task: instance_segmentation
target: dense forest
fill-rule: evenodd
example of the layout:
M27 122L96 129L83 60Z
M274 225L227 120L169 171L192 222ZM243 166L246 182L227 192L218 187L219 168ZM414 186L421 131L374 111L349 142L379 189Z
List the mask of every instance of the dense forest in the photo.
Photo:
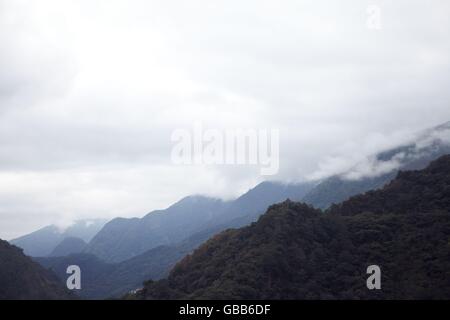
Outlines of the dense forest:
M323 212L305 204L288 201L271 206L258 221L245 228L227 230L212 238L176 265L167 279L146 282L143 290L126 298L135 299L450 299L450 156L443 156L424 170L400 172L394 180L382 189L354 197ZM368 290L366 286L368 265L378 265L381 269L381 290Z
M12 245L5 241L0 240L0 300L5 299L24 299L28 300L37 299L70 299L76 297L67 291L58 280L56 276L23 254L22 250Z

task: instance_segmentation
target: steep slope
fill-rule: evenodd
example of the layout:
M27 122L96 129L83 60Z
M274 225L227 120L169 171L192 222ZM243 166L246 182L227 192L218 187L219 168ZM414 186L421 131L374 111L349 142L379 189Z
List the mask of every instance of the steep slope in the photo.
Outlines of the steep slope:
M301 198L310 187L305 184L295 184L288 185L272 182L263 182L243 195L229 206L232 210L227 209L223 214L230 213L225 223L220 225L217 220L209 226L181 241L173 244L158 246L131 258L118 263L108 263L108 272L96 273L94 277L83 278L83 287L79 295L86 298L97 298L118 297L133 289L140 288L145 280L151 279L156 280L167 276L171 268L180 260L215 234L230 227L239 227L247 224L256 219L258 215L266 209L270 203L284 200L290 197L296 199ZM38 258L37 261L47 268L51 268L63 281L66 279L65 268L71 264L87 263L90 259L93 267L101 261L91 254L77 254L63 258ZM105 268L101 265L97 265L98 271Z
M102 280L105 283L116 282L109 292L109 296L118 297L122 296L127 292L142 287L142 283L146 280L151 279L157 280L166 277L175 264L188 254L192 253L192 251L206 241L213 235L217 233L218 229L208 229L191 236L178 244L169 246L162 246L154 248L140 255L125 261L118 264L116 270Z
M75 237L79 238L88 243L96 233L103 227L107 220L99 219L94 219L92 220L77 220L74 224L63 230L54 225L47 226L36 231L13 240L9 241L10 243L23 249L26 255L34 257L41 257L48 256L55 248L59 244L67 237Z
M79 265L82 271L82 288L76 292L80 297L88 299L99 299L116 298L121 296L132 290L142 287L142 283L147 279L159 279L167 275L169 268L173 267L175 263L190 252L180 248L160 246L133 258L119 263L106 263L91 254L75 254L62 257L42 257L33 259L45 268L54 272L57 276L62 285L67 280L66 268L70 265Z
M64 288L52 273L46 270L26 256L22 252L19 248L11 245L7 241L0 240L0 300L5 299L69 299L74 297Z
M67 267L71 265L78 265L81 270L81 290L77 290L77 295L84 298L105 298L109 297L108 292L116 279L111 279L111 284L104 286L103 281L99 280L115 270L115 266L104 262L93 255L87 254L72 254L72 255L56 257L38 257L33 259L43 267L54 273L58 278L59 283L64 284L68 276L66 273Z
M50 253L49 257L59 257L82 252L85 248L87 244L87 243L80 238L74 237L67 237L60 243L56 246L54 250Z
M382 152L367 159L367 163L361 163L357 165L349 171L326 179L320 183L301 200L315 207L325 209L334 203L339 203L355 195L383 187L387 183L394 179L399 170L412 170L423 169L432 161L443 155L450 153L450 121L439 126L427 130L420 134L416 139L409 144ZM372 167L368 175L357 172L362 168L368 165ZM378 170L382 171L378 175L370 176Z
M154 211L141 218L130 218L132 219L118 218L114 219L105 225L105 227L94 237L85 250L86 253L91 253L108 262L119 262L138 255L158 246L172 244L180 241L196 232L217 214L221 212L228 204L222 200L200 196L191 196L183 199L166 209Z
M50 225L52 226L47 226L36 231L16 239L10 241L10 243L14 245L23 249L25 254L29 256L47 256L54 249L56 245L62 241L61 233L56 226Z
M141 219L137 218L128 219L118 218L111 221L99 232L89 244L84 252L93 254L108 262L120 262L131 258L162 245L176 248L179 244L193 235L211 230L220 231L230 227L239 227L254 221L272 203L282 201L290 197L294 199L300 199L311 189L312 185L307 183L291 184L285 184L273 182L263 182L234 201L225 202L220 200L201 196L193 196L185 198L165 210L153 211Z
M63 237L75 237L80 238L87 243L91 241L91 240L103 227L109 220L103 219L87 219L85 220L78 220L64 230Z
M271 207L257 222L246 228L226 231L214 237L176 265L167 279L147 282L143 290L127 298L156 299L177 298L232 299L450 299L450 156L444 156L431 164L426 170L403 172L385 188L355 197L339 205L334 206L325 214L304 204L288 201ZM368 290L366 286L366 267L374 264L380 266L382 273L382 290Z
M142 287L142 283L148 279L152 279L156 280L166 277L171 268L180 260L185 256L215 233L218 230L208 230L194 235L180 243L176 245L168 246L159 246L132 258L119 263L106 263L95 256L91 254L80 253L61 257L51 257L33 258L44 267L54 272L63 284L67 278L66 269L69 265L79 265L83 272L82 284L82 289L76 292L81 297L91 299L101 299L121 296L132 290Z
M212 227L222 226L224 229L232 227L242 227L254 221L262 214L266 211L268 207L274 203L282 202L287 199L296 200L300 200L313 188L314 184L309 182L295 183L288 184L274 181L266 181L259 184L242 195L235 200L231 202L229 208L222 214L215 219L211 225Z
M349 180L339 176L333 176L324 180L320 183L305 196L302 201L320 209L325 209L334 204L339 203L348 199L352 196L372 190L379 189L396 177L397 171L391 171L393 172L376 177L372 177L362 178L358 180Z

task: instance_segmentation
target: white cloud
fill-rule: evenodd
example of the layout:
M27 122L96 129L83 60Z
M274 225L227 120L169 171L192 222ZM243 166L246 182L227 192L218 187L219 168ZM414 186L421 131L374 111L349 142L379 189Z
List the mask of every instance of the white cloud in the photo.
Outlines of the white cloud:
M333 157L329 157L319 164L320 169L316 171L309 176L310 179L322 179L333 175L337 175L346 180L359 180L363 178L371 178L380 176L394 171L399 169L407 164L412 162L432 153L437 148L444 148L450 146L450 133L449 122L446 126L418 132L415 134L408 135L402 134L394 136L378 136L378 144L373 140L365 145L369 148L363 146L359 148L357 153L352 153L347 150L339 155ZM379 152L393 152L392 156L387 159L378 158ZM403 147L397 151L397 147ZM404 147L408 147L405 151Z
M193 193L208 193L228 197L239 193L262 179L255 167L177 167L170 164L171 132L178 128L190 129L196 120L211 128L280 128L280 173L276 178L288 181L343 172L377 150L404 140L414 132L450 119L448 83L450 79L448 1L377 1L382 11L383 23L380 32L366 29L366 8L372 1L217 1L198 0L190 1L96 0L64 1L0 0L0 178L0 237L10 237L50 222L81 217L142 215L147 211L168 205L179 197ZM385 170L372 163L361 170ZM28 220L19 231L18 220Z

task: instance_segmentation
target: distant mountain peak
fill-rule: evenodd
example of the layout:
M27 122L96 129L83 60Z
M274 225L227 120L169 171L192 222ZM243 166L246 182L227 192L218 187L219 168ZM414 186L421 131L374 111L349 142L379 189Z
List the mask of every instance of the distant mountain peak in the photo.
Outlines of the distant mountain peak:
M9 242L23 249L25 254L34 257L43 257L49 255L55 248L59 244L67 237L74 237L81 238L84 242L89 242L99 230L103 227L106 222L104 219L91 219L87 220L77 220L72 224L64 228L61 228L55 225L49 225L31 233L12 240Z

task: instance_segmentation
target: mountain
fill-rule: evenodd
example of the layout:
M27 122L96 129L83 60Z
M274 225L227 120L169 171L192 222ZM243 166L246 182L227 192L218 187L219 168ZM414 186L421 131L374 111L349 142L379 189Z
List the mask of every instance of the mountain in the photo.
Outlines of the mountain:
M317 208L325 209L333 204L341 202L348 199L352 196L372 190L379 189L396 177L397 172L396 170L389 173L381 175L377 177L368 177L357 180L349 180L339 176L333 176L328 178L321 182L304 197L302 201Z
M67 291L56 278L56 276L33 261L28 257L23 254L22 250L16 247L11 245L7 241L0 240L0 300L8 299L11 300L27 299L25 300L38 299L71 299L75 297Z
M87 244L87 243L80 238L74 237L68 237L64 239L63 239L61 243L58 244L52 252L51 252L49 256L54 257L66 256L68 255L82 252L85 248Z
M160 246L152 249L142 254L117 264L116 269L102 281L107 284L114 283L108 296L119 297L130 291L142 287L142 283L146 280L151 279L157 280L167 277L169 272L174 266L179 261L188 254L192 253L193 250L209 239L212 235L216 234L219 230L209 229L197 233L177 244L169 246Z
M227 201L201 196L191 196L183 199L166 209L151 212L141 219L137 218L126 219L118 218L111 221L95 236L86 248L85 252L93 254L108 262L120 262L139 255L151 249L162 245L176 248L179 244L193 235L211 230L220 231L230 227L237 227L253 222L270 204L290 198L301 199L311 189L311 184L285 184L274 182L263 182L234 201Z
M302 200L302 201L312 205L315 207L325 209L334 203L339 203L346 200L352 196L382 187L395 178L398 170L412 170L423 169L432 161L443 155L450 153L450 122L443 124L420 133L415 140L405 145L381 152L367 159L363 162L359 163L349 171L325 179L309 192Z
M305 204L288 201L272 206L253 224L244 228L225 231L215 236L186 257L173 268L167 279L146 282L143 289L126 297L132 299L450 299L450 156L443 156L423 170L400 172L395 179L383 188L353 197L343 203L333 206L324 213ZM367 267L375 264L381 268L381 290L370 290L366 287Z
M142 287L142 283L148 279L152 279L156 280L167 276L170 270L176 263L218 231L216 230L208 230L194 235L180 243L176 245L168 246L159 246L132 258L119 263L106 263L95 256L91 254L81 253L58 257L40 257L34 258L35 261L56 274L63 284L67 277L66 270L69 265L79 265L83 272L82 284L82 289L76 292L80 297L91 299L101 299L119 297L132 290Z
M192 234L200 230L208 222L228 206L228 203L221 200L202 196L190 196L183 199L166 209L154 211L141 218L130 218L132 219L118 218L114 219L105 225L103 229L94 237L85 250L86 253L91 253L108 262L120 262L138 255L158 246L176 243L188 237Z
M142 283L147 279L160 279L167 275L168 270L179 260L189 253L181 249L177 250L170 250L164 246L160 246L133 258L119 263L106 263L95 256L91 254L79 253L61 257L38 257L33 259L41 265L56 274L62 284L67 280L66 268L70 265L79 265L82 271L82 288L76 292L80 297L88 299L99 299L116 298L121 296L132 290L142 287ZM168 266L163 268L159 266Z
M235 228L244 226L256 220L271 204L283 201L287 199L300 200L313 188L314 184L309 182L293 183L285 183L273 181L264 181L248 191L230 203L230 204L226 211L215 219L211 225L213 227L222 226L222 229L233 227Z
M63 257L35 258L41 265L54 271L65 282L66 276L65 271L68 265L73 264L79 265L88 264L88 271L94 268L98 270L105 270L105 265L107 265L106 271L95 272L93 276L83 280L83 286L78 295L83 297L93 299L113 297L119 297L131 290L141 287L143 282L148 279L156 280L167 276L171 268L180 260L215 234L230 227L243 226L256 219L259 214L263 213L271 203L284 200L288 198L300 199L311 187L306 184L293 184L289 185L273 182L263 182L240 197L225 209L222 214L227 217L224 224L219 224L219 219L213 221L210 226L205 226L199 231L178 242L168 245L160 245L128 259L117 263L110 262L106 264L95 256L91 254L76 254Z
M79 220L64 230L54 225L44 227L36 231L13 240L9 241L10 243L23 249L25 254L32 257L47 256L67 237L76 237L81 239L86 242L89 242L94 235L101 229L107 220L97 219L92 220Z
M47 256L62 240L62 236L60 230L56 226L50 225L31 233L16 239L10 241L10 243L19 247L23 249L25 254L29 256Z
M52 272L58 277L58 281L62 284L64 284L68 276L66 272L68 266L73 265L79 266L81 270L81 290L77 290L78 295L83 298L106 298L109 296L107 292L103 295L99 294L109 290L110 290L110 287L102 288L102 282L98 280L114 270L114 265L109 264L104 262L95 256L88 254L81 254L79 253L66 256L52 257L40 257L32 258L39 264L50 272ZM111 284L114 284L114 279L111 279Z
M99 232L108 221L107 219L86 219L84 220L78 220L68 227L63 231L63 237L76 237L81 239L87 243L90 242L93 237Z
M163 245L149 250L139 255L119 263L107 263L101 260L94 255L83 253L73 254L60 257L36 257L34 260L57 275L63 284L67 278L66 269L68 265L78 265L82 268L83 272L88 274L88 278L83 276L83 285L81 290L76 293L81 297L89 299L100 299L121 297L128 292L142 287L142 283L146 280L150 279L157 280L166 277L175 264L211 237L226 228L222 226L204 230L193 235L179 243L172 245Z

